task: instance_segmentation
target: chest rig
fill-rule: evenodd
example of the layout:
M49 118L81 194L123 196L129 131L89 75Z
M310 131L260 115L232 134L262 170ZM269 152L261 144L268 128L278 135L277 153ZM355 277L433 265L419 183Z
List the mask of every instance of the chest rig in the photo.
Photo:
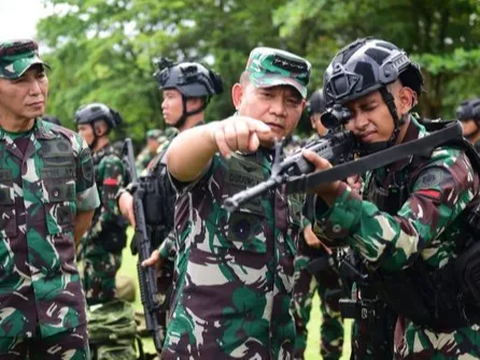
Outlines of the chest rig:
M429 266L420 256L414 260L413 264L404 270L395 272L387 272L380 269L373 269L367 265L364 266L376 292L395 312L410 319L418 325L422 325L435 331L450 331L456 328L480 322L480 241L480 207L478 198L471 202L460 216L464 216L464 236L460 244L456 244L458 257L439 269ZM394 173L387 173L385 181L381 181L373 175L367 185L367 200L376 204L380 210L395 215L408 198L412 190L415 169L426 159L415 155L406 166ZM474 149L467 140L447 142L443 145L459 148L465 152L477 174L480 169L480 158Z
M143 199L143 203L145 211L145 218L152 245L152 248L157 248L163 241L173 228L174 220L174 213L176 194L170 182L167 169L164 160L167 148L155 156L148 168L146 176L141 177L140 180L145 190L145 195ZM132 249L134 253L137 251Z

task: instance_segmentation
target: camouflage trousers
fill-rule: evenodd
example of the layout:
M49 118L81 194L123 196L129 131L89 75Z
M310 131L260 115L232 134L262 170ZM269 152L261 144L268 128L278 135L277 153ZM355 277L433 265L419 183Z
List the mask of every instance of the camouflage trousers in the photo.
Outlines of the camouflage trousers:
M306 265L312 260L307 256L297 256L295 260L295 270L292 307L292 311L294 315L296 328L295 353L295 359L303 359L306 347L308 334L307 327L312 307L312 300L315 293L317 291L321 300L320 306L323 319L321 326L321 339L320 352L323 358L327 360L334 360L340 359L342 353L343 341L343 324L339 310L338 297L332 296L328 296L330 290L339 288L339 279L333 271L322 272L321 276L313 276ZM320 279L321 283L316 279Z
M115 277L120 267L122 258L121 253L115 254L106 251L102 254L88 255L84 255L83 283L88 306L100 303L104 303L113 300L116 294L116 290Z
M65 360L90 360L91 358L88 340L86 325L82 325L48 337L44 338L37 336L31 338L19 337L0 337L0 360L56 360L60 359Z
M172 288L173 268L174 265L172 261L168 259L164 259L162 269L158 272L157 283L159 298L162 306L162 310L158 312L157 317L160 328L161 333L160 333L162 341L165 339L166 333L167 321L168 315L168 310L170 306Z

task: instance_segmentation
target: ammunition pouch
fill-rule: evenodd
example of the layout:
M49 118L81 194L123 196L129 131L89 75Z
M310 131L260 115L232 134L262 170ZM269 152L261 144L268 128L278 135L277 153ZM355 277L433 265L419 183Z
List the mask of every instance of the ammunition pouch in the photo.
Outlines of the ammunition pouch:
M373 277L373 285L380 297L398 313L418 324L437 332L448 332L460 327L468 326L475 323L480 323L480 243L476 243L469 250L453 261L440 269L433 270L421 260L417 260L412 267L400 272L387 274L383 272L375 271Z

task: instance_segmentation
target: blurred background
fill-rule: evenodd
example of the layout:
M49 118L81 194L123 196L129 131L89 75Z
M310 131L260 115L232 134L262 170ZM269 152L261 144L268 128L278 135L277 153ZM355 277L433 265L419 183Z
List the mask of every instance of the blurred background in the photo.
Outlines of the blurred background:
M221 74L225 82L225 94L214 98L207 111L207 120L223 119L233 113L230 97L230 87L237 79L243 69L250 49L260 45L282 48L306 57L313 65L312 79L309 87L310 93L322 85L323 72L333 55L343 46L359 37L372 36L383 38L406 50L421 65L426 84L418 111L428 118L453 118L455 107L464 99L480 95L480 0L335 0L73 0L0 0L0 38L33 37L41 44L41 53L53 67L50 73L50 96L46 113L58 116L66 127L73 127L73 113L82 104L90 102L103 102L120 111L126 123L116 131L115 137L121 138L128 134L137 142L143 139L147 129L155 127L163 128L158 88L152 76L155 67L153 60L161 56L170 58L175 61L190 60L205 63ZM305 133L309 128L305 121L297 131Z

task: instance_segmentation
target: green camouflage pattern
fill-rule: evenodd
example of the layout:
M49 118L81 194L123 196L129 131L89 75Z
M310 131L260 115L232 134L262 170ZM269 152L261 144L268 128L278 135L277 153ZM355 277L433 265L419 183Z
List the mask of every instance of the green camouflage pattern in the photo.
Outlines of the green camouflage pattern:
M321 300L320 307L322 318L320 329L321 338L320 345L320 354L324 360L337 360L341 358L343 345L343 323L339 309L338 299L331 297L327 297L328 290L334 287L339 287L339 281L338 276L332 272L324 272L320 278L326 281L320 282L308 269L309 262L319 257L329 256L322 250L312 251L302 251L302 247L308 246L301 237L298 253L295 259L295 270L292 309L295 319L296 330L295 351L295 359L304 359L304 355L307 345L307 340L308 334L307 325L310 319L313 298L316 292Z
M414 261L419 258L435 269L443 267L456 257L455 248L466 236L463 229L467 206L478 193L478 175L473 175L472 165L462 150L448 147L441 147L434 150L430 158L417 166L411 178L412 190L408 199L394 216L381 212L375 204L364 200L354 191L342 183L338 196L328 211L316 214L317 220L314 230L332 241L345 240L373 267L382 269L387 272L401 270L411 266ZM480 358L479 325L460 328L448 333L437 333L400 317L397 327L395 357L401 359L422 358L435 359ZM394 172L382 168L368 174L366 183L373 179L383 182ZM405 140L424 137L427 133L424 127L412 116L410 126L416 134ZM401 174L401 161L392 168Z
M21 77L32 65L38 64L47 65L38 57L38 46L33 40L11 40L9 41L0 42L0 78L13 79Z
M289 85L295 88L305 100L307 96L307 87L309 80L311 68L311 64L306 60L294 54L282 50L265 47L257 47L251 51L245 71L248 72L250 80L257 87L270 87L282 85Z
M270 176L273 159L273 153L262 148L255 153L248 155L234 154L228 161L217 154L213 157L211 166L202 179L181 189L175 208L175 237L177 253L175 260L174 288L170 306L171 311L162 359L293 359L295 336L295 326L290 307L293 282L296 246L302 222L303 194L287 198L282 189L272 190L263 196L246 203L236 211L230 214L222 207L223 200L243 189L264 180Z
M88 326L89 340L92 351L95 355L96 360L136 360L135 343L137 332L133 305L121 300L115 300L105 303L92 306L88 308Z
M119 217L120 213L115 197L119 189L123 184L125 176L125 171L123 163L112 147L108 145L93 154L93 158L95 169L95 176L98 190L101 201L101 205L96 211L91 226L82 238L84 269L83 277L85 293L88 305L110 301L115 297L115 278L121 264L121 251L113 252L104 248L103 244L110 241L113 235L109 230Z
M36 119L32 130L23 137L25 155L10 135L0 128L0 210L1 216L0 237L0 282L1 286L0 299L0 337L32 337L36 334L48 337L86 323L85 299L75 259L74 225L77 212L95 209L99 204L97 189L94 181L92 159L88 146L78 134L59 126Z
M135 162L136 163L137 173L140 174L145 170L150 162L151 162L155 155L150 152L146 146L138 155Z
M71 328L43 339L40 335L28 339L21 336L7 337L0 337L0 358L7 360L56 360L60 359L65 360L90 360L92 359L88 342L88 335L86 325L84 324L77 327Z

